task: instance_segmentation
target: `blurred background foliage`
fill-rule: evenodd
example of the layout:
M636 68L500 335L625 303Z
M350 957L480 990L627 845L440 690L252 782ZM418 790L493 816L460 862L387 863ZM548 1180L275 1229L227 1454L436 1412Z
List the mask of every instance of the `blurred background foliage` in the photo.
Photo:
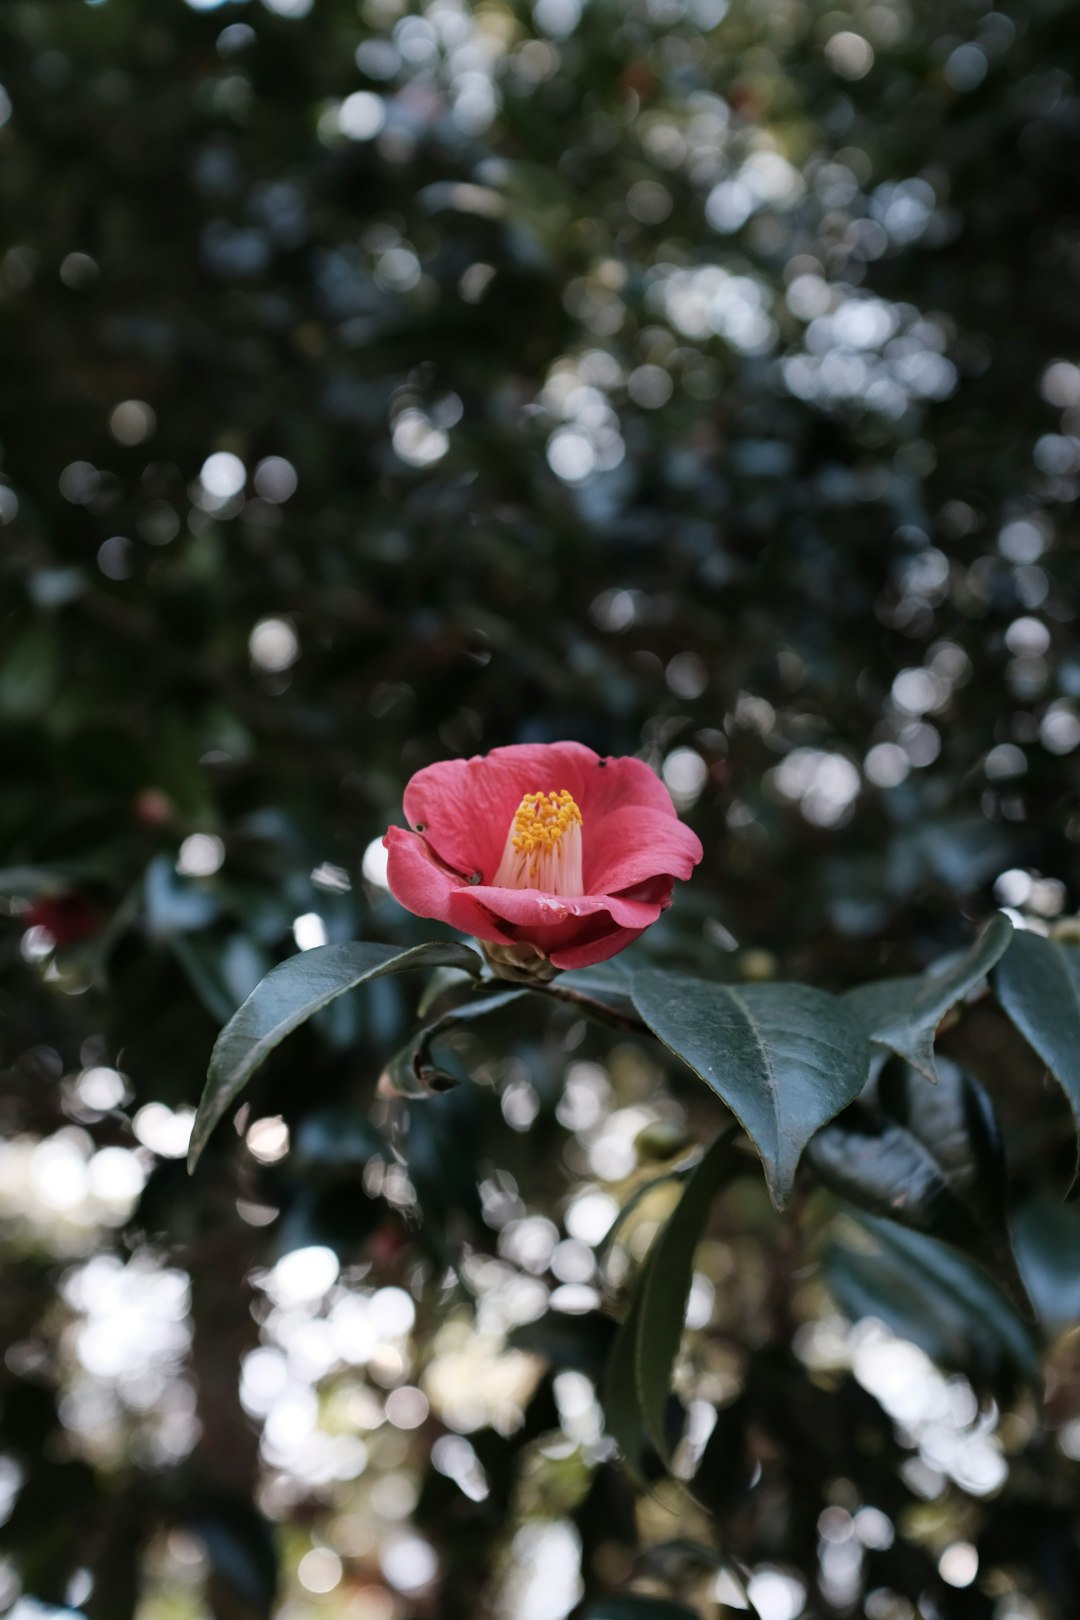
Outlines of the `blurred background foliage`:
M795 977L831 990L918 967L962 944L997 903L1045 933L1075 911L1080 717L1075 500L1080 479L1080 23L1061 0L106 0L6 0L0 11L0 852L0 1165L2 1612L109 1620L538 1620L702 1617L1053 1620L1076 1614L1080 1225L1063 1195L1075 1155L1065 1106L998 1012L976 1007L945 1047L985 1082L1005 1130L1014 1236L1040 1322L1027 1325L956 1251L882 1223L854 1223L804 1166L793 1211L776 1217L754 1177L726 1191L700 1254L679 1378L694 1499L660 1478L640 1492L614 1460L596 1393L625 1284L666 1206L662 1179L596 1255L620 1205L723 1112L695 1081L636 1040L518 1002L449 1041L465 1084L419 1105L376 1094L379 1072L410 1032L416 985L387 978L334 1005L277 1053L189 1182L181 1164L214 1033L273 961L330 938L418 942L437 933L387 896L379 840L411 771L434 759L562 736L650 760L705 843L705 864L639 949L720 978Z

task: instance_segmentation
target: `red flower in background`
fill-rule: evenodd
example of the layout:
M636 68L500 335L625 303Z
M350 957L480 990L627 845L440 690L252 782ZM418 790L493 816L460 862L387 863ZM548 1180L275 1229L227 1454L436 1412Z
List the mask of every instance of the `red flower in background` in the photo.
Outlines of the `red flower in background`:
M82 942L97 933L103 924L103 914L93 901L76 891L36 899L21 917L26 926L43 928L57 945L62 948Z
M649 767L636 758L602 758L578 743L500 747L487 755L435 764L414 774L404 793L404 809L412 831L392 826L383 840L389 852L387 879L392 893L410 912L441 920L493 947L487 952L495 968L537 973L588 966L610 958L637 938L669 906L675 878L687 879L703 853L698 837L679 821L667 789Z

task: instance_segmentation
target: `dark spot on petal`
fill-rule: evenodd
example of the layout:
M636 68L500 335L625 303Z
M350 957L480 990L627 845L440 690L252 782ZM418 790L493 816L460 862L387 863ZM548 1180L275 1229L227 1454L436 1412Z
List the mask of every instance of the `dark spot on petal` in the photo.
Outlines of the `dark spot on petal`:
M420 834L423 834L426 830L426 823L420 822L415 824L415 831Z
M607 763L607 759L599 759L597 764L601 767L605 767Z
M470 874L468 882L474 885L482 883L482 874L477 871Z

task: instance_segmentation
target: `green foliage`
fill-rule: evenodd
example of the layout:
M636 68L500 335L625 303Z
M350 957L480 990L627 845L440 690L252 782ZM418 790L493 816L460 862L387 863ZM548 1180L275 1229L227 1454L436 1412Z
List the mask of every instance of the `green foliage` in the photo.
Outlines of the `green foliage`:
M640 1473L642 1444L648 1437L663 1460L669 1464L671 1448L666 1435L668 1399L692 1279L694 1254L712 1203L737 1162L730 1134L718 1136L687 1180L677 1204L651 1250L624 1325L614 1347L605 1387L605 1407L608 1424L631 1468Z
M809 987L784 985L733 987L686 979L645 969L633 978L633 1000L650 1028L720 1096L744 1126L762 1157L771 1195L778 1208L789 1198L800 1154L813 1134L860 1093L867 1080L870 1053L859 1026L836 999Z
M853 1317L876 1316L905 1339L919 1346L941 1366L966 1373L978 1387L999 1386L1007 1389L1018 1379L1037 1387L1040 1375L1035 1344L1025 1324L1000 1291L962 1257L934 1239L863 1214L859 1224L872 1240L868 1247L837 1243L826 1259L826 1277L841 1307Z
M1008 1223L1007 1174L1004 1149L990 1099L973 1078L947 1062L938 1069L939 1085L928 1091L924 1078L903 1064L889 1062L860 1100L812 1140L810 1153L814 1169L830 1189L871 1212L945 1240L967 1251L1026 1305L1011 1246Z
M1080 1131L1080 949L1025 933L1016 940L1015 947L994 973L994 987L1004 1009L1065 1091L1077 1126Z
M996 917L969 950L943 964L940 971L917 977L862 985L847 993L846 1000L872 1041L890 1049L933 1082L938 1078L934 1057L934 1039L940 1022L957 1003L972 992L1007 951L1014 929L1006 917Z
M0 8L0 1280L0 1612L59 1605L95 1620L359 1613L366 1620L463 1620L543 1611L580 1620L711 1620L721 1607L865 1620L1061 1620L1075 1612L1078 1264L1073 1178L1080 1104L1076 907L1080 421L1075 206L1080 45L1067 0L889 4L672 0L6 0ZM670 786L706 857L664 918L624 955L531 989L492 980L470 947L398 907L380 879L379 842L412 772L433 760L565 736L647 760Z
M219 1036L212 1055L206 1084L193 1127L188 1162L193 1170L212 1130L236 1100L254 1072L285 1037L341 995L379 977L428 966L449 966L479 972L479 957L469 948L448 943L419 946L407 951L372 944L348 943L320 946L280 964L251 993Z

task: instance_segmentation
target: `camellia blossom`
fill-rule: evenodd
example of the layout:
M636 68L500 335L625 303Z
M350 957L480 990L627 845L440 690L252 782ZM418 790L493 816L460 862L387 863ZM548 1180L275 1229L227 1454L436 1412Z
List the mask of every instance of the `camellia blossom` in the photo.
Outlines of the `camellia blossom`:
M398 901L417 915L439 919L485 943L491 964L508 976L534 977L602 962L629 945L669 907L675 878L687 879L703 853L698 837L679 821L667 789L649 766L635 758L601 758L582 744L567 742L497 748L487 755L434 764L414 774L405 791L404 809L411 830L391 826L383 840L388 850L387 882Z

